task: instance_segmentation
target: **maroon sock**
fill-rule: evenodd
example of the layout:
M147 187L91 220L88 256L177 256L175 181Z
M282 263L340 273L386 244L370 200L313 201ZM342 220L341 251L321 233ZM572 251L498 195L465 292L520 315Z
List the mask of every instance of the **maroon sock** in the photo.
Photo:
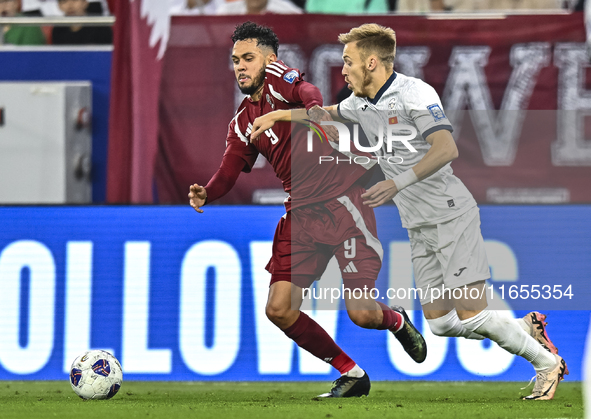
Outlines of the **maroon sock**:
M349 372L356 364L343 350L339 355L334 358L330 363L335 368L342 374Z
M404 323L404 319L403 316L386 305L380 302L376 302L380 305L383 313L383 318L381 326L378 327L379 330L383 330L387 329L393 332L397 332L401 328Z
M300 347L306 350L316 357L330 363L342 374L346 373L356 365L354 361L349 358L321 326L304 313L300 311L300 315L294 324L284 330L284 333Z

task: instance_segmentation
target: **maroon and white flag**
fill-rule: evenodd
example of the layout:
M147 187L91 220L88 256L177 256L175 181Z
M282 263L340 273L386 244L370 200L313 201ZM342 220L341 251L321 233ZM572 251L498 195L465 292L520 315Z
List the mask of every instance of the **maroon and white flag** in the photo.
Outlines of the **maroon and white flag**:
M153 189L154 167L158 146L158 132L159 128L158 113L159 96L163 57L165 52L170 30L170 19L168 1L158 0L120 0L113 5L116 18L114 30L114 44L109 134L107 189L107 201L113 203L153 203Z

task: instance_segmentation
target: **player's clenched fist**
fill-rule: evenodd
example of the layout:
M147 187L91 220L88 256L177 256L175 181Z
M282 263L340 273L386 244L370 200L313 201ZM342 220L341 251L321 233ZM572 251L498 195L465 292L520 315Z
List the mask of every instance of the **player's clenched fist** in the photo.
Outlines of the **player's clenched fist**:
M199 209L206 203L207 194L205 188L196 184L190 185L190 191L188 195L190 204L198 213L203 213L203 209Z

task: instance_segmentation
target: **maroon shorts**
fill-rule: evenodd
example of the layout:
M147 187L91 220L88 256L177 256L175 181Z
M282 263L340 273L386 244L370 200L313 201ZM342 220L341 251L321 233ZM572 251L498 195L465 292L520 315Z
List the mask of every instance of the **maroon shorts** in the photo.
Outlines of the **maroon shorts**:
M359 186L354 186L342 196L323 202L293 209L281 218L276 230L273 245L273 255L266 268L272 275L271 284L280 281L289 281L305 289L322 276L331 257L336 256L345 286L353 288L366 285L372 288L381 267L383 252L381 244L377 237L376 224L373 209L362 203L361 195L366 190Z

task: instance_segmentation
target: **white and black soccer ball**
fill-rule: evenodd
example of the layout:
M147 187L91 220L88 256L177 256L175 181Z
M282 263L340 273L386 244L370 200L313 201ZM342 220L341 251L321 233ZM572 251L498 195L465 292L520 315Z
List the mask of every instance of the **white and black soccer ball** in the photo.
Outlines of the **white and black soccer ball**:
M121 366L119 362L113 355L108 352L100 350L93 350L84 353L77 357L73 362L70 371L70 383L75 393L83 399L108 399L114 396L119 390L121 386L123 377Z

